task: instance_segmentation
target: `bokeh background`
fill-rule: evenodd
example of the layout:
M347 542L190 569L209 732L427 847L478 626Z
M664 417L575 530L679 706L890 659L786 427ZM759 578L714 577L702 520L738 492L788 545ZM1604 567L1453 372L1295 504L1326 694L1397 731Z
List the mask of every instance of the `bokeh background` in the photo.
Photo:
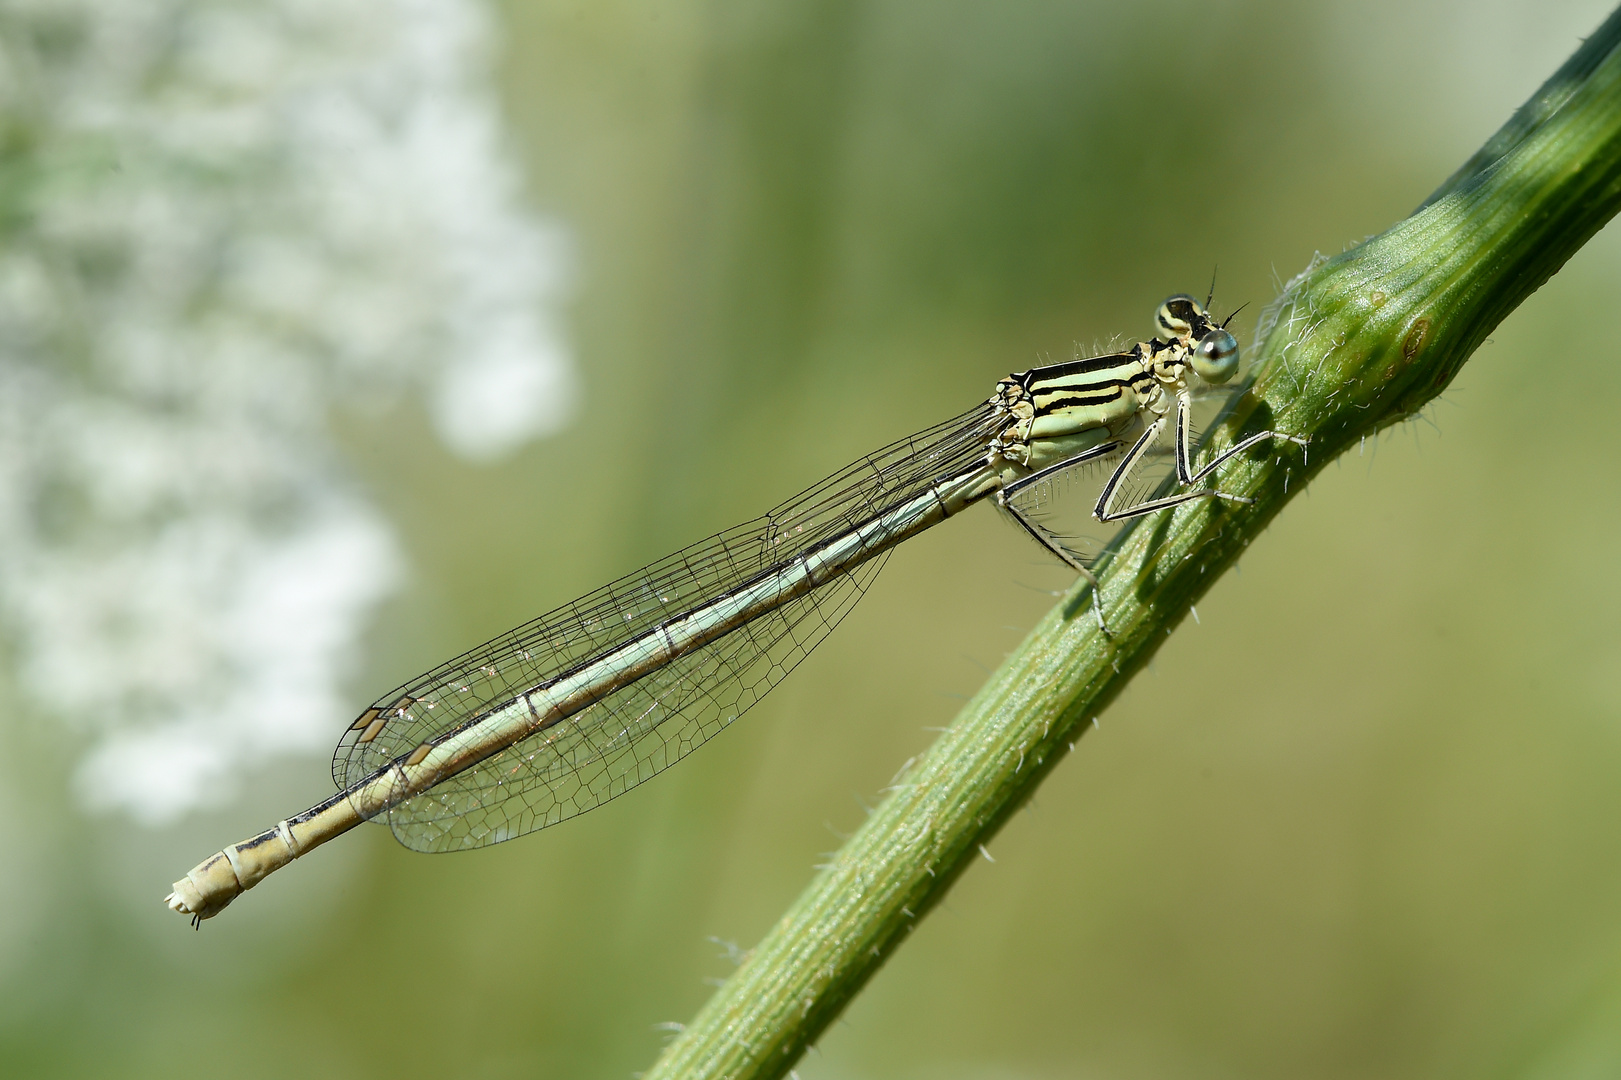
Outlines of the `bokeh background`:
M1005 373L1147 329L1157 302L1210 281L1246 331L1285 277L1404 216L1604 19L1607 2L696 3L208 0L94 7L61 0L0 12L6 134L0 180L4 390L0 701L0 1071L9 1076L624 1077L637 1073L789 903L905 759L922 748L1068 581L987 509L909 544L843 627L759 708L680 768L567 826L473 855L418 857L369 826L287 869L195 934L158 901L188 866L328 793L325 751L359 704L423 668L702 535L753 515L869 449L965 408ZM1621 1071L1621 507L1616 485L1621 240L1612 226L1504 324L1434 408L1330 467L1214 591L1043 790L800 1065L804 1078L1601 1077Z

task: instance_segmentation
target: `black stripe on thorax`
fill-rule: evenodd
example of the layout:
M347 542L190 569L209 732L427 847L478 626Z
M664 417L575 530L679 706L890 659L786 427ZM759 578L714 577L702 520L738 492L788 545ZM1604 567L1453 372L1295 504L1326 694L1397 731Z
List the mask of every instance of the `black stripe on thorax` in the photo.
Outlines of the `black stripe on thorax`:
M1015 377L1026 390L1031 390L1036 383L1098 373L1129 364L1138 364L1138 357L1135 350L1078 359L1060 364L1034 368Z
M1113 385L1093 387L1083 391L1066 389L1039 393L1035 399L1035 415L1042 416L1072 408L1105 405L1118 401L1124 396L1126 383L1117 381Z
M1122 377L1075 385L1037 386L1030 393L1038 415L1044 415L1059 409L1109 404L1120 399L1128 387L1139 394L1147 394L1154 382L1153 376L1142 370L1128 377Z

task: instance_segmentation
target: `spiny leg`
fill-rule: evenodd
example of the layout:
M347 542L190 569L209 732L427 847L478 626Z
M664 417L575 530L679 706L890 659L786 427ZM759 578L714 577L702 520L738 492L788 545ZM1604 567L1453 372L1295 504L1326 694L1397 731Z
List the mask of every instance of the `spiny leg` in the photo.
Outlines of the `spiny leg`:
M1174 444L1176 473L1179 483L1186 485L1192 484L1196 478L1190 475L1191 402L1189 393L1185 390L1177 394L1177 412Z
M1163 430L1167 418L1160 415L1151 423L1108 479L1093 511L1094 517L1103 522L1119 521L1147 515L1158 510L1200 498L1218 497L1247 502L1240 497L1226 495L1214 490L1202 490L1153 499L1118 510L1114 509L1114 501L1122 481L1131 474ZM1182 425L1185 407L1179 402L1178 425ZM1185 432L1179 430L1178 439L1185 439Z
M1179 483L1190 485L1198 482L1210 474L1223 463L1238 454L1268 439L1283 439L1294 443L1304 448L1308 446L1309 439L1280 432L1264 431L1247 437L1218 455L1196 473L1190 473L1189 432L1188 413L1190 406L1188 398L1185 394L1179 394L1178 401L1176 465Z
M1118 450L1121 444L1116 440L1088 449L1070 458L1046 467L1003 487L996 495L997 505L1004 510L1040 545L1087 580L1092 588L1092 605L1099 630L1107 636L1109 632L1101 609L1099 580L1087 565L1060 543L1056 537L1017 507L1011 500L1019 492L1080 464L1106 456Z

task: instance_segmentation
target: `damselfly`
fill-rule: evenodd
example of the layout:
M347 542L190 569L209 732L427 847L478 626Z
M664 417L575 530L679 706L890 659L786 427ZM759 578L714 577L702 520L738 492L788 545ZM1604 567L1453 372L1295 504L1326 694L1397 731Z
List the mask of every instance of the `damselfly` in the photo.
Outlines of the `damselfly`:
M418 851L462 850L497 843L590 810L660 772L721 730L773 687L849 612L896 545L982 499L992 498L1036 541L1092 583L1092 608L1100 628L1107 632L1094 574L1028 507L1029 493L1066 471L1118 455L1092 511L1100 522L1122 521L1204 497L1248 501L1199 484L1227 459L1269 439L1305 440L1269 431L1249 435L1194 471L1189 430L1193 386L1228 382L1238 369L1238 342L1193 297L1178 294L1158 308L1156 338L1122 351L1024 371L1001 380L990 398L967 412L869 455L757 519L712 536L468 652L385 695L359 715L340 740L331 768L338 794L250 839L225 848L175 883L166 903L199 924L274 870L366 819L386 819L398 841ZM1176 489L1132 503L1121 488L1172 425Z

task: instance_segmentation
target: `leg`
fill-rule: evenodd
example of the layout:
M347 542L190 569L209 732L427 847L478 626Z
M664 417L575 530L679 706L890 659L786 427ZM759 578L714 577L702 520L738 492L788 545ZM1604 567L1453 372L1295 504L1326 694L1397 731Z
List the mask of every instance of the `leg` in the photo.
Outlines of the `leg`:
M1071 457L1040 469L1005 486L998 494L998 499L1002 502L1023 490L1079 465L1111 454L1118 450L1122 444L1118 441L1109 441L1082 451Z
M1132 473L1162 432L1167 420L1161 415L1151 423L1108 479L1093 511L1095 517L1102 522L1120 521L1147 515L1158 510L1201 498L1216 497L1245 502L1250 501L1237 496L1229 496L1214 490L1199 490L1150 500L1117 510L1114 504L1121 482ZM1179 400L1178 417L1178 469L1179 475L1185 466L1183 458L1186 438L1185 419L1187 402Z
M1073 457L1044 468L1005 486L996 496L998 506L1005 510L1037 543L1088 581L1092 587L1092 606L1100 630L1107 636L1108 631L1101 609L1098 579L1084 562L1060 543L1057 538L1018 508L1011 500L1019 492L1073 467L1107 455L1119 449L1121 443L1113 441L1088 449Z
M1184 392L1178 398L1176 449L1176 469L1179 482L1184 485L1190 485L1198 482L1210 474L1225 461L1257 444L1269 439L1284 439L1304 447L1308 445L1307 439L1278 432L1266 431L1247 437L1218 455L1196 473L1190 472L1189 431L1188 415L1190 408L1189 396Z

